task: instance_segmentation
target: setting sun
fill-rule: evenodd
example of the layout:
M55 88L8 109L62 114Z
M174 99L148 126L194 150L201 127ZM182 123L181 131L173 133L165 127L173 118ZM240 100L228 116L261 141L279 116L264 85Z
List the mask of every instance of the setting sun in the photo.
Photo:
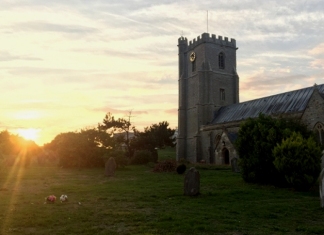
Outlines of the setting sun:
M17 134L26 139L26 140L30 140L35 141L37 140L39 136L39 131L41 130L33 128L29 128L27 129L19 129L17 130Z

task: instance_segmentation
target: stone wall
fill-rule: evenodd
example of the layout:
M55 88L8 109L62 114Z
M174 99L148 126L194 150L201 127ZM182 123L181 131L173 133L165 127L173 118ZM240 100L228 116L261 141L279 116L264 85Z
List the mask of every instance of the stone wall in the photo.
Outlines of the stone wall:
M324 123L324 100L321 96L316 88L315 88L313 93L308 103L307 107L302 116L301 119L307 126L310 130L313 130L314 127L317 122L321 122Z

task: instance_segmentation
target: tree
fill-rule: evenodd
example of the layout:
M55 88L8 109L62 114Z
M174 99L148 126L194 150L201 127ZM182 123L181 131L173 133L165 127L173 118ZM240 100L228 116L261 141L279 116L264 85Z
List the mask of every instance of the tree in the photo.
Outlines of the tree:
M299 133L293 132L293 134L288 138L284 140L273 149L273 154L275 159L274 164L277 170L284 175L288 183L296 189L301 191L305 191L309 189L316 181L318 177L320 172L321 154L321 148L316 144L315 140L311 137L306 139Z
M59 158L59 165L63 167L92 167L103 166L104 164L103 156L104 156L108 149L106 145L103 144L109 144L109 137L108 135L95 128L90 129L84 129L79 132L72 132L62 133L56 136L46 147L46 148L56 152L56 153Z
M281 185L285 182L284 176L277 170L273 163L274 159L272 152L273 148L285 138L288 138L293 132L293 131L301 133L307 139L311 134L311 132L307 130L306 126L294 119L278 118L276 119L269 116L265 116L264 114L260 114L258 118L252 119L250 118L241 124L236 143L235 142L240 158L239 162L243 179L248 182Z
M175 136L174 138L175 129L173 129L169 128L169 124L167 121L163 121L145 128L143 132L135 131L135 137L133 141L131 143L132 148L138 150L148 150L153 151L157 148L162 148L166 146L174 146Z
M175 129L173 129L169 128L169 123L166 121L162 121L164 122L159 122L159 124L154 124L149 127L145 128L144 132L150 134L148 135L152 138L152 142L156 143L155 144L155 147L162 148L166 146L174 146L175 139L174 135L175 131Z
M33 141L29 140L25 140L24 138L17 135L10 134L7 130L5 131L0 132L0 159L2 159L7 165L8 166L20 165L21 166L29 166L33 158L40 154L41 150L39 146Z
M132 118L131 113L130 111L127 119L121 118L116 119L109 111L105 116L105 117L102 124L98 124L98 128L100 131L104 131L113 136L114 136L115 142L117 145L113 146L116 148L120 147L124 145L128 154L128 158L132 156L132 150L130 146L130 132L132 129L135 133L136 130L134 126L132 126L130 119Z

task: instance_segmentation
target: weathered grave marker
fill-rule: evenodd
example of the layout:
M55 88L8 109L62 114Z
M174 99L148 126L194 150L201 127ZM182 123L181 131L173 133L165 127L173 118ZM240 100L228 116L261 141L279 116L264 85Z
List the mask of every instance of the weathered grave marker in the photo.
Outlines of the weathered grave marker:
M231 163L232 171L237 173L240 172L238 165L238 158L235 157L231 159Z
M193 166L192 169L191 167L187 173L186 173L184 181L184 195L191 196L195 196L200 194L200 174Z
M111 156L105 164L105 175L108 176L113 176L115 175L115 171L117 166L115 159L112 157Z
M323 168L320 174L319 181L319 191L320 195L321 207L324 207L324 168Z

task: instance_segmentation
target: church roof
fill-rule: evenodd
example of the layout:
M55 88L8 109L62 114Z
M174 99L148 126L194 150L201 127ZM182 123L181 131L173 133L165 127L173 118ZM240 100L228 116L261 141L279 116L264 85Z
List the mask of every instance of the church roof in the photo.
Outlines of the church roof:
M228 132L227 137L228 135L228 137L231 142L231 143L235 143L235 142L238 137L238 133L236 132Z
M319 85L314 85L314 86L292 91L270 96L257 99L240 103L230 105L221 107L214 115L214 118L211 124L217 124L230 122L243 120L249 118L253 118L258 117L259 113L262 113L268 115L273 115L295 113L304 111L312 94L314 89L317 88L322 97L324 97L324 84Z

